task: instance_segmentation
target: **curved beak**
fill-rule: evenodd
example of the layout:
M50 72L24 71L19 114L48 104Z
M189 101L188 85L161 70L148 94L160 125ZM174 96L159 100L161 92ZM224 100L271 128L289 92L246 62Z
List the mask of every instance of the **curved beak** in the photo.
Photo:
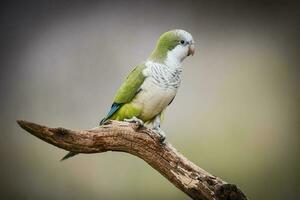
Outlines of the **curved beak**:
M188 55L187 56L193 55L191 56L193 56L195 52L195 49L194 44L191 44L189 47L188 51Z

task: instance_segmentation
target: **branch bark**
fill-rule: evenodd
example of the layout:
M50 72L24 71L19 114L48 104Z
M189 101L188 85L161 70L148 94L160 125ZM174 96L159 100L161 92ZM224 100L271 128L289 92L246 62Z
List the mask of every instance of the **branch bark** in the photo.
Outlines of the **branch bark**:
M48 143L69 151L81 153L99 153L109 151L122 151L137 156L145 161L166 178L179 189L186 193L190 197L197 200L246 200L246 197L236 185L227 183L219 178L210 174L190 161L181 154L168 142L163 146L159 141L159 137L149 129L145 127L141 127L137 124L117 121L109 121L106 125L89 130L76 131L63 128L51 128L30 122L19 120L16 122L24 129L33 135Z

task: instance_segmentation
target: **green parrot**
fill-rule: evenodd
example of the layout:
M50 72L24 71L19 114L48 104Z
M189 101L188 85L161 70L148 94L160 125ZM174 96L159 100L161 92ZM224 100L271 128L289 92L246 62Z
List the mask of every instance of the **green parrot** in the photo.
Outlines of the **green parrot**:
M147 60L134 68L129 74L119 89L116 94L109 112L100 122L100 126L109 120L114 120L134 122L142 124L147 123L152 123L153 127L153 131L159 135L162 143L165 139L165 135L160 126L162 113L166 108L174 99L181 82L180 76L182 71L182 62L187 56L194 55L195 50L194 45L194 41L192 35L184 30L176 29L163 33L160 37L155 48ZM77 154L74 152L69 152L62 160L69 158Z

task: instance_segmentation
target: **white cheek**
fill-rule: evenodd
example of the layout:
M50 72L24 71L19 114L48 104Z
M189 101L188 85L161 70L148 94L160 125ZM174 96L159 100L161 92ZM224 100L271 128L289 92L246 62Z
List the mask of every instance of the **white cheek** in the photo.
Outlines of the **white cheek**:
M174 49L175 51L176 56L180 57L181 58L185 56L187 51L186 52L186 47L181 45L179 45Z
M172 53L172 56L176 57L181 60L185 58L186 57L188 52L188 48L187 46L179 45L173 49L170 53L171 55Z
M168 52L166 61L164 62L168 65L180 65L181 62L187 57L188 51L188 46L179 45L177 46L172 50Z

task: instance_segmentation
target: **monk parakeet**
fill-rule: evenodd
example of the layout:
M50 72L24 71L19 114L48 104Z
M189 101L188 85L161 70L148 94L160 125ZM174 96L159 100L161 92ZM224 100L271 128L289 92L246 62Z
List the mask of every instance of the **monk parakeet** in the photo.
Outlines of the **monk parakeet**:
M154 131L160 136L162 143L165 139L165 135L160 126L161 122L161 115L166 108L174 99L181 82L180 76L182 71L182 62L188 55L193 55L195 51L193 38L191 34L183 30L171 30L161 35L157 43L155 48L146 61L135 67L129 74L117 92L113 101L113 103L107 115L101 120L100 125L101 125L111 119L116 120L142 123L152 123ZM63 159L63 160L76 155L76 153L70 152Z

